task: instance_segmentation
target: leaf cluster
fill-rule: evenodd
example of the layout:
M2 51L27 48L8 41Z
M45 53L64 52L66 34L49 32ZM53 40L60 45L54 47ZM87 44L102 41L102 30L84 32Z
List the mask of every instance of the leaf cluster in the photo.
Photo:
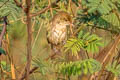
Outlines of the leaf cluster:
M85 5L88 9L88 13L92 13L97 12L102 15L107 14L109 14L113 9L117 9L116 5L110 0L82 0L82 4Z
M39 68L38 71L43 75L47 74L45 73L48 72L48 66L45 62L40 59L37 58L33 60L33 64L34 66Z
M100 63L93 59L85 59L87 60L72 62L62 62L62 63L57 65L60 73L62 73L64 75L70 75L68 76L75 75L87 74L91 73L89 74L93 74L93 73L98 71L102 68L101 67Z
M119 15L120 7L119 8L120 2L119 0L82 0L82 5L83 9L82 10L78 10L78 17L76 18L78 22L79 20L79 24L84 23L89 25L93 27L102 28L105 30L108 30L112 32L119 33L120 31L120 26L119 28L120 24L120 19L118 15ZM92 22L93 24L91 25L88 23Z
M9 16L9 19L16 20L18 18L21 11L22 10L15 5L13 0L0 0L0 10L1 14L0 12L0 17Z
M114 61L113 64L108 64L106 67L107 71L108 71L112 72L115 76L119 76L120 74L120 64L117 63L117 61Z
M65 45L64 44L65 50L65 52L69 50L71 50L73 55L76 55L74 56L78 55L78 52L82 49L86 50L85 51L94 53L99 51L99 47L103 46L103 43L101 41L102 39L96 35L94 34L90 34L89 32L85 33L82 31L80 31L78 35L78 38L73 38L69 39Z
M4 71L10 72L11 66L10 68L10 64L6 64L8 63L5 61L1 61L1 67L3 70Z

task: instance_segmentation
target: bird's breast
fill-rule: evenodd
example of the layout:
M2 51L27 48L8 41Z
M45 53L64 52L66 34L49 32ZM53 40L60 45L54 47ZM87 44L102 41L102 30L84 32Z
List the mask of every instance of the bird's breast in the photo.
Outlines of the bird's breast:
M57 26L52 28L48 38L49 39L49 43L50 41L51 43L56 45L60 43L66 39L67 32L67 28L64 26Z

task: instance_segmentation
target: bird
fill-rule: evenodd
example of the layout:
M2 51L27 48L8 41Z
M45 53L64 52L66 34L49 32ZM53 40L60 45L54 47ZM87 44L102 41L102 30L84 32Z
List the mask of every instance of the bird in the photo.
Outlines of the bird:
M70 25L71 23L72 25L72 19L69 13L68 13L64 11L61 11L59 12L53 16L54 17L50 20L48 29L47 30L47 40L50 45L51 43L51 49L52 49L54 54L51 56L51 58L57 54L61 53L61 46L63 46L66 42L68 35L68 28Z

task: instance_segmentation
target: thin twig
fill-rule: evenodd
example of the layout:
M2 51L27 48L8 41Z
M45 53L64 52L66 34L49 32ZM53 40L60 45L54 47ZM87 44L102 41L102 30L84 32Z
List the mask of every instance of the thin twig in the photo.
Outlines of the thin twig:
M38 67L36 67L32 68L29 72L29 74L32 74L36 69L37 71ZM26 76L25 72L24 74L21 78L20 80L24 80Z
M18 7L22 7L22 4L16 0L14 0L14 1Z
M4 35L6 31L7 23L7 16L5 16L4 19L4 25L2 31L0 35L0 48L2 45L2 40Z
M52 18L53 16L52 7L50 7L50 11ZM51 4L51 0L48 0L49 4L50 6Z
M59 2L61 0L57 0L56 2L51 3L51 5L41 10L36 13L31 13L30 17L34 17L39 15L47 11L48 9L49 11L50 6L51 6ZM26 18L26 16L22 16L24 17L18 19L14 21L13 20L8 23L12 23L15 22L24 18ZM3 24L0 24L1 27ZM0 19L2 19L1 17Z
M73 33L73 36L76 36L77 33L81 31L84 27L87 27L83 24L81 24L81 26L76 30L77 31Z
M41 28L43 24L43 21L40 26L37 34L33 43L32 49L33 49L38 38Z
M18 7L22 8L24 12L26 12L26 8L22 5L23 4L18 1L18 0L14 0L14 1Z
M61 0L56 0L55 2L51 3L51 5L49 5L45 8L37 12L33 13L31 13L31 17L34 17L39 15L45 12L49 9L52 7L50 6L54 5L60 1Z

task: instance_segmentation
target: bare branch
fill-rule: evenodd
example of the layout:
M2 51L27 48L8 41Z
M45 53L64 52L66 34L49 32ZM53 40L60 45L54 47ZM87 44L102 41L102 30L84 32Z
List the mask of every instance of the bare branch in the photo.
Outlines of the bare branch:
M18 7L22 7L22 3L21 3L16 0L14 0L14 1Z
M39 15L50 9L52 5L53 5L54 5L60 1L61 0L56 0L55 2L51 3L51 5L49 5L45 8L35 13L31 13L31 17L34 17Z
M23 8L25 7L21 4L23 3L21 3L16 0L14 0L14 1L18 7L22 8L25 13L26 9L27 8Z
M31 21L30 12L31 4L31 0L26 0L26 5L27 7L25 12L27 17L27 21L26 19L27 25L27 33L28 37L26 38L28 38L27 43L27 63L25 68L26 80L29 80L29 74L31 63L32 55L32 51L30 50L32 50L31 46L32 38L32 32Z
M7 16L5 16L4 19L4 25L2 31L0 35L0 48L2 45L2 40L4 35L6 31L7 23Z
M36 67L32 68L29 72L29 74L32 74L36 69L37 71L38 67ZM26 76L25 72L24 75L18 80L24 80Z

